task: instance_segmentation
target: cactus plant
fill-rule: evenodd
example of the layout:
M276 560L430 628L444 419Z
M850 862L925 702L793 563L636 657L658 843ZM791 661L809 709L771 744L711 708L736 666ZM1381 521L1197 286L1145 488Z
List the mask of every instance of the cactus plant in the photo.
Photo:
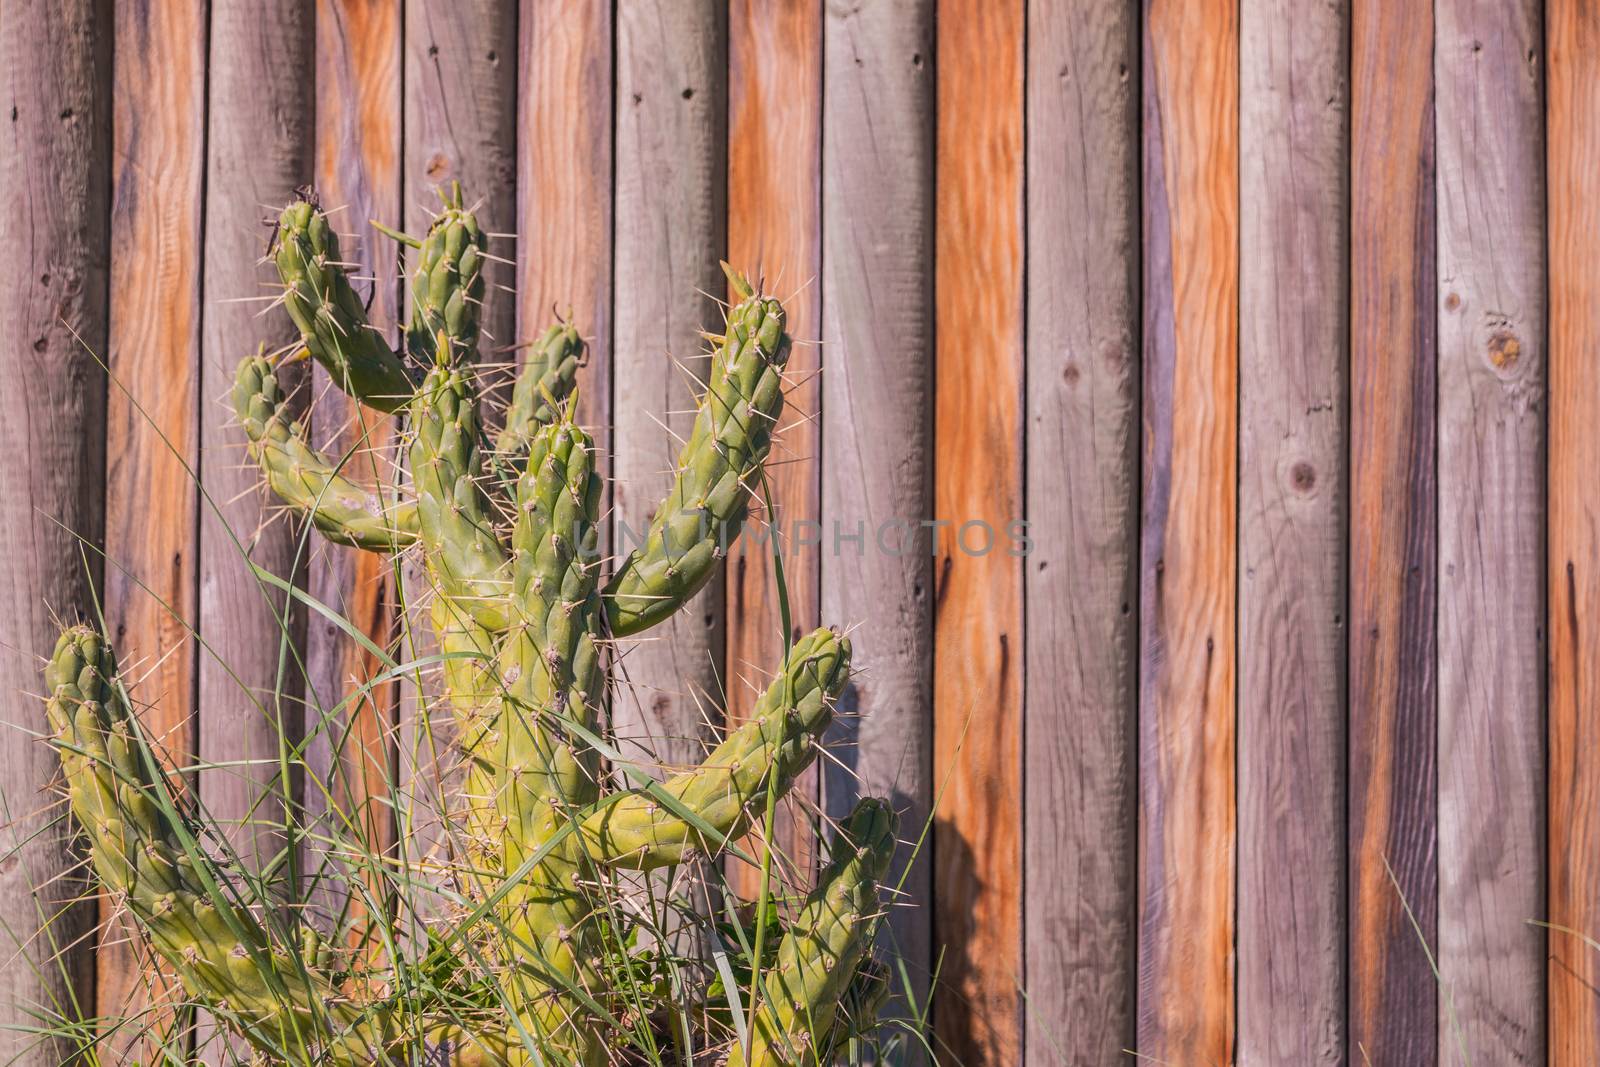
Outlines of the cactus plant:
M105 641L85 626L65 631L47 668L48 712L74 815L85 831L100 882L122 900L189 996L250 1042L264 1061L330 1065L415 1062L420 1047L460 1065L610 1063L623 1017L639 1017L638 991L608 986L618 955L645 958L606 897L627 872L669 867L728 849L812 761L850 671L850 641L827 627L795 640L751 716L697 766L658 783L645 776L624 789L603 768L607 641L642 632L678 611L708 581L745 518L783 403L782 374L788 348L783 306L727 270L736 301L713 345L710 375L671 490L656 511L646 540L603 580L598 531L602 483L593 442L575 422L573 394L584 345L572 323L556 323L531 346L492 450L482 421L477 351L488 239L454 189L424 237L410 239L412 316L399 351L370 325L339 260L337 235L310 194L282 211L272 256L303 345L285 357L310 356L356 401L404 419L410 484L371 488L343 475L338 462L313 448L285 403L280 361L256 354L239 364L231 400L270 492L329 540L378 553L418 552L433 593L431 617L464 771L450 817L466 844L453 869L461 904L403 962L439 973L434 998L393 994L397 954L334 966L327 935L302 916L250 905L210 842L215 836L142 733ZM894 816L882 802L864 799L838 832L833 861L782 931L772 960L758 960L740 1011L688 1013L725 1020L720 1035L709 1024L687 1044L717 1045L730 1067L820 1064L848 1025L838 1007L870 974L878 884L893 849Z

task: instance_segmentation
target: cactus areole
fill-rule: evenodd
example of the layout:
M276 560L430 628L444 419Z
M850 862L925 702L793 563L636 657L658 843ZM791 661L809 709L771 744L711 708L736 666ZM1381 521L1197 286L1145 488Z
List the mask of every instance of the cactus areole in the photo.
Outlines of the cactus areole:
M253 355L238 365L232 405L272 494L329 540L383 554L417 553L427 573L444 690L464 768L448 817L465 846L448 875L460 889L458 913L434 923L407 963L442 975L426 986L393 981L399 949L332 965L326 935L299 913L286 918L243 902L200 817L169 779L132 711L106 642L85 626L64 632L47 667L48 713L74 816L88 839L95 871L189 995L273 1064L620 1064L616 1029L641 1010L637 990L618 987L606 959L642 951L620 935L614 900L619 872L665 868L729 848L812 761L850 671L850 641L827 627L796 640L749 718L696 768L626 790L603 771L606 642L643 632L674 614L707 583L746 516L784 401L781 378L789 346L783 306L728 269L734 297L672 488L656 511L643 546L606 567L597 548L602 483L591 438L574 423L572 395L585 346L571 323L555 323L529 349L492 448L480 418L477 355L488 239L456 189L421 239L390 234L410 247L411 320L397 352L369 322L341 262L337 236L310 194L282 211L271 256L303 346L285 358L312 357L358 402L403 420L410 483L376 487L348 478L291 417L273 359ZM868 972L880 881L894 849L895 818L883 802L867 799L844 821L816 889L781 922L775 953L745 990L696 1010L707 1019L723 1005L722 1035L676 1036L658 1062L741 1066L818 1064L844 1027L865 1027L847 992Z

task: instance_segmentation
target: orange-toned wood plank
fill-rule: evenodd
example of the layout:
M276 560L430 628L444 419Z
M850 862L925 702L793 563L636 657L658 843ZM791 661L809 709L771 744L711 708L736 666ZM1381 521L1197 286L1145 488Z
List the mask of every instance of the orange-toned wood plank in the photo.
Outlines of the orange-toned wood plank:
M728 261L785 302L792 345L788 366L785 408L767 471L775 513L764 518L780 537L794 639L819 625L819 575L826 542L820 524L820 281L821 233L820 226L822 27L820 0L735 0L729 15L729 75ZM782 659L785 646L770 545L743 538L729 553L726 598L727 711L730 723L743 720ZM774 848L802 880L812 871L818 854L809 821L818 798L818 773L814 766L794 784L775 832ZM728 873L735 890L750 898L760 894L760 871L734 860Z
M187 764L194 755L195 644L190 627L197 625L199 491L195 480L199 457L201 278L201 221L205 147L206 7L202 0L164 0L146 5L118 5L115 11L110 321L108 417L106 617L145 728L164 744L178 764ZM106 927L99 947L98 1012L105 1017L136 1017L170 987L142 964L131 924L119 921ZM135 1026L117 1030L109 1041L113 1058L150 1056ZM109 920L116 907L103 900L102 917ZM146 1020L159 1029L164 1020L153 1015Z
M1350 862L1349 1056L1397 1064L1432 1064L1438 1051L1437 988L1429 959L1437 934L1436 542L1436 417L1434 149L1431 0L1358 0L1352 10L1350 521L1349 770Z
M1240 451L1239 739L1238 1067L1335 1067L1345 1063L1345 804L1346 412L1348 233L1348 13L1342 6L1296 0L1271 0L1241 5Z
M1229 1064L1233 1050L1235 672L1238 323L1238 22L1232 0L1147 0L1144 42L1144 446L1141 576L1139 960L1138 1052L1155 1061Z
M1021 761L1023 634L1022 564L1006 536L1022 512L1024 6L1021 0L966 0L940 6L938 21L936 215L935 516L951 524L939 530L936 557L934 676L934 782L946 791L936 816L934 951L946 953L935 1008L935 1030L957 1060L971 1067L1009 1067L1020 1061L1022 1030L1022 814Z
M1539 0L1436 0L1438 280L1438 502L1439 1011L1441 1022L1440 1060L1453 1063L1463 1045L1475 1062L1521 1065L1544 1062L1546 934L1527 920L1545 914L1544 678L1545 284L1541 15Z
M611 346L612 4L607 0L523 0L520 18L520 100L517 185L519 246L518 338L536 338L553 316L571 313L588 345L587 365L580 375L579 419L608 451L611 419Z
M896 4L825 5L823 117L823 235L822 516L846 535L863 525L865 543L829 548L822 561L822 619L851 628L854 660L863 668L844 691L830 741L832 755L820 765L827 816L842 820L860 795L889 797L901 819L901 844L892 867L905 895L890 909L883 939L904 963L916 1008L923 1009L932 968L931 854L925 847L912 865L913 846L927 827L932 805L932 576L928 534L916 525L932 515L933 286L935 133L934 4L931 0L905 0ZM902 999L881 1014L905 1016L908 1007ZM912 1053L902 1067L924 1062Z
M1026 562L1025 799L1025 818L1027 1026L1026 1054L1029 1064L1095 1067L1124 1063L1134 1042L1136 944L1131 873L1136 862L1137 788L1136 740L1139 457L1139 160L1138 7L1090 0L1032 0L1028 23L1027 510L1034 550Z
M1546 9L1549 334L1548 586L1550 649L1549 698L1549 919L1558 929L1549 932L1549 1064L1553 1067L1583 1067L1600 1061L1600 955L1583 939L1600 936L1600 732L1600 498L1595 475L1600 469L1600 246L1594 238L1600 231L1600 9L1582 0L1551 0Z
M341 234L341 250L375 327L398 339L399 264L393 243L370 226L373 219L397 227L401 218L401 0L318 0L315 53L319 83L315 155L316 189ZM312 817L332 803L351 816L352 832L336 822L321 831L356 837L339 852L383 855L394 847L394 822L388 796L392 779L396 682L357 695L382 669L379 661L329 620L308 619L306 658L308 677L307 763L322 784L307 784L305 806ZM309 579L310 593L362 629L379 647L388 647L394 633L392 567L383 555L320 542L313 550ZM391 483L396 479L392 420L358 404L335 387L320 365L313 370L313 432L317 445L331 456L345 458L345 472L358 481ZM334 873L311 864L307 874L334 876L324 887L338 896L350 892ZM340 715L331 710L348 697L353 701Z
M23 732L45 730L39 675L65 621L94 621L101 568L94 548L103 532L106 377L99 361L107 351L107 229L111 158L111 21L108 6L83 0L9 0L0 7L0 130L0 246L9 250L0 264L0 371L8 385L0 402L0 446L10 460L0 467L0 682L7 709L8 735L0 748L0 784L6 811L0 826L0 956L0 1061L20 1067L55 1067L74 1058L67 1042L39 1040L40 1011L71 1011L74 1000L92 1012L93 968L93 901L69 906L87 887L74 872L86 858L71 845L72 825L44 790L60 776L56 752ZM53 916L65 909L49 932L40 934L40 915Z

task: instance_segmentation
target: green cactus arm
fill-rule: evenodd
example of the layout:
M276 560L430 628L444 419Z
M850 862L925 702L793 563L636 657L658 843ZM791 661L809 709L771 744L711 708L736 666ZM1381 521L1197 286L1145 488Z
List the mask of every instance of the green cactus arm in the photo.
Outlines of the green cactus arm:
M283 394L270 362L256 355L240 362L231 399L237 417L247 434L251 450L275 495L332 541L374 551L400 551L417 541L418 519L415 505L386 498L381 491L365 487L338 473L337 466L325 455L309 446L302 427L283 410Z
M72 812L89 841L94 869L104 887L123 900L158 952L176 972L189 994L213 1007L259 1049L272 1054L321 1048L330 1064L372 1063L372 1050L381 1046L381 1021L369 1018L281 939L275 941L249 911L236 905L225 890L226 876L199 848L196 832L176 802L175 793L133 719L124 694L116 683L114 656L99 634L81 625L64 631L46 668L47 714L65 777Z
M744 521L752 489L758 482L783 405L782 374L788 351L784 309L778 301L753 295L747 283L729 268L729 278L742 300L729 314L725 332L714 352L708 388L701 400L691 437L680 453L674 485L655 513L643 549L635 549L618 569L604 593L611 632L615 637L636 634L670 617L709 580Z
M761 999L755 1010L748 1055L737 1044L728 1060L729 1067L803 1067L825 1063L833 1037L837 1010L871 947L880 909L878 886L894 853L896 818L885 801L865 797L842 825L834 850L834 858L781 941L773 967L763 975Z
M571 323L559 323L551 326L539 340L531 345L514 387L503 430L496 440L496 450L501 454L514 457L526 452L539 429L556 421L559 413L551 406L551 401L559 404L572 392L585 351L584 343Z
M310 354L327 369L336 385L363 403L388 413L401 409L411 399L414 383L404 364L369 321L364 307L351 285L340 257L338 238L325 213L311 200L303 199L289 205L280 216L272 257L285 290L284 304Z
M426 235L416 245L415 265L411 277L412 311L407 330L408 353L423 366L443 363L453 365L471 361L477 349L485 287L483 268L487 254L487 238L473 213L464 207L459 182L443 195L444 208L433 220ZM440 334L448 340L447 350L440 353Z
M782 670L758 700L750 721L735 731L696 768L668 779L661 787L676 802L668 807L650 791L636 791L591 814L580 827L588 854L596 863L616 868L648 870L681 863L696 853L715 852L724 842L742 835L763 804L775 764L778 793L787 792L796 777L814 760L818 740L832 720L832 700L841 692L849 675L850 641L827 628L818 629L795 644ZM700 822L685 820L678 809L691 811Z
M412 405L411 472L417 496L420 537L426 564L437 592L486 629L499 634L513 623L509 558L496 533L489 504L479 484L481 473L476 389L470 364L433 366Z

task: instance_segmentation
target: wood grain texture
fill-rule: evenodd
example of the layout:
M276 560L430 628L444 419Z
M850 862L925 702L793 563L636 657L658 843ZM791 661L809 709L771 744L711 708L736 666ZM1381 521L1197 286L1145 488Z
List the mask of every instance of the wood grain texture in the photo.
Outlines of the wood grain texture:
M934 780L943 792L934 839L935 951L945 953L934 1013L935 1031L957 1061L973 1067L1017 1064L1022 1054L1022 677L1024 666L1022 563L1007 535L1022 511L1024 35L1023 0L962 0L940 5L937 22L936 305L934 516L951 524L937 531L934 632Z
M734 0L729 17L728 260L784 303L792 346L786 373L785 405L766 472L775 513L760 518L780 536L793 640L820 625L819 583L822 560L832 543L820 524L821 411L820 350L822 18L821 0ZM783 628L770 544L746 537L729 551L726 586L727 711L730 722L744 721L784 656ZM815 765L797 780L782 808L774 836L780 863L805 884L820 856L810 823L818 802L819 772ZM752 898L760 894L760 870L731 860L728 876L736 892Z
M270 351L299 340L287 315L258 316L278 286L262 262L278 211L312 175L313 81L303 76L315 56L312 7L294 0L218 0L211 5L204 244L201 388L201 481L205 496L200 523L200 631L205 641L198 667L198 753L205 764L228 764L200 774L199 793L207 812L225 828L228 843L244 865L258 870L284 849L285 798L292 803L295 783L279 779L280 740L299 738L304 681L295 657L304 637L304 613L252 574L251 563L285 579L303 580L303 548L285 514L270 499L224 402L238 362L263 340ZM208 1023L200 1028L201 1058L208 1064L228 1063L245 1046Z
M1434 150L1432 50L1418 45L1433 38L1432 0L1397 3L1357 0L1352 9L1350 527L1349 761L1350 877L1349 1039L1352 1059L1364 1054L1387 1064L1433 1064L1437 1055L1437 988L1428 960L1437 935L1436 797L1436 420Z
M440 203L434 191L458 180L483 229L491 234L488 251L500 258L487 263L480 362L501 361L510 356L489 351L516 343L515 275L517 208L517 0L465 0L453 4L405 0L404 25L405 44L404 213L407 232L423 233Z
M1334 1065L1345 1063L1345 556L1348 263L1348 18L1343 5L1298 0L1241 5L1241 203L1240 264L1239 741L1238 1065L1272 1067L1279 1064Z
M1238 21L1234 3L1146 0L1143 50L1144 158L1144 436L1140 598L1140 811L1138 1052L1157 1060L1229 1064L1234 1040L1235 673L1238 326Z
M523 0L520 15L517 224L522 250L517 283L518 339L536 338L554 316L572 313L588 347L587 366L579 375L579 418L603 449L609 450L611 381L612 87L613 49L612 4L606 0Z
M483 229L490 234L485 294L478 362L480 367L508 364L517 322L514 261L518 258L517 224L518 0L466 0L457 4L404 0L404 49L403 215L407 232L423 233L441 204L437 191L458 180ZM443 817L459 783L452 747L454 720L438 693L439 673L430 670L401 687L400 724L401 835L410 858L438 864L447 858L453 833ZM429 613L432 593L418 558L407 561L404 578L405 634L401 657L408 660L437 653ZM491 388L484 414L493 434L498 394ZM444 905L442 900L423 903L424 914Z
M394 244L371 227L373 219L396 228L401 223L402 0L318 0L316 16L316 60L319 83L315 153L316 190L341 234L341 253L367 306L370 322L398 343L399 259ZM380 855L390 852L396 835L390 799L398 683L366 689L383 665L329 620L316 616L307 619L307 765L313 779L304 791L307 816L314 818L331 808L350 814L349 826L334 820L318 831L355 839L341 852ZM336 610L380 647L390 646L396 626L392 566L385 556L316 540L311 553L308 586L313 597ZM364 485L395 482L394 423L339 391L320 364L312 370L315 401L311 419L315 445L344 463L344 473ZM319 905L338 908L355 873L308 866L308 876L323 879ZM324 848L317 858L325 865L334 862Z
M1584 941L1600 930L1600 759L1600 723L1593 711L1600 702L1600 497L1596 493L1595 472L1600 469L1600 247L1593 238L1600 229L1600 24L1600 10L1578 0L1550 0L1545 13L1549 315L1549 422L1547 575L1549 603L1549 920L1556 928L1548 932L1548 1063L1554 1067L1578 1067L1600 1061L1600 954Z
M1434 57L1437 108L1438 550L1439 1018L1457 1025L1441 1025L1440 1062L1544 1063L1545 932L1527 921L1544 912L1544 542L1545 309L1541 3L1437 0Z
M1136 768L1135 758L1138 453L1139 220L1138 19L1133 5L1034 2L1028 6L1027 512L1034 549L1026 561L1025 811L1051 814L1024 819L1024 928L1039 935L1026 937L1027 1063L1083 1066L1123 1064L1134 1041L1135 954Z
M629 0L617 9L615 238L614 259L615 389L613 550L624 555L642 542L653 512L671 484L676 456L693 423L695 402L709 366L699 329L719 329L723 317L715 296L726 291L718 261L724 255L727 226L727 30L725 5L712 0ZM618 649L612 717L621 752L647 766L698 764L722 707L724 584L720 575L678 615Z
M106 507L106 622L146 728L182 765L193 759L198 573L200 357L203 183L205 166L206 7L200 0L162 0L146 5L116 6L110 252ZM107 1017L136 1017L170 988L147 969L123 910L102 897L101 917L106 923L98 947L97 1002ZM111 1033L107 1048L117 1056L151 1055L128 1028Z
M106 377L100 362L107 350L108 232L110 172L110 10L104 3L10 0L0 8L0 65L6 72L0 98L7 119L0 145L0 241L8 251L0 265L0 366L8 383L0 424L0 446L12 460L0 467L0 603L0 691L7 703L6 738L0 750L0 954L8 961L0 971L0 1059L20 1067L53 1067L68 1060L68 1050L29 1034L41 1011L94 1011L94 952L78 940L93 927L94 904L70 904L86 887L72 872L82 859L46 787L57 778L57 759L51 748L30 738L46 730L39 673L64 621L94 621L101 566L97 554L103 535ZM41 920L53 918L50 930L41 934Z
M821 566L821 617L831 625L850 627L854 661L863 668L843 693L822 771L825 812L834 820L845 818L859 795L888 797L900 817L902 842L916 842L929 822L932 804L932 569L928 533L917 525L933 513L932 470L934 153L935 149L934 4L928 0L890 4L829 0L824 16L822 304L822 516L847 536L864 525L865 543L828 549ZM917 1007L925 1005L931 969L931 858L925 848L911 869L912 844L902 843L891 868L897 880L904 871L903 895L890 910L884 946L904 960ZM884 1014L904 1012L904 1002Z

